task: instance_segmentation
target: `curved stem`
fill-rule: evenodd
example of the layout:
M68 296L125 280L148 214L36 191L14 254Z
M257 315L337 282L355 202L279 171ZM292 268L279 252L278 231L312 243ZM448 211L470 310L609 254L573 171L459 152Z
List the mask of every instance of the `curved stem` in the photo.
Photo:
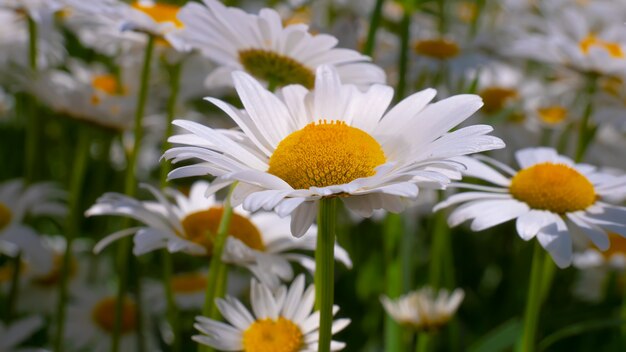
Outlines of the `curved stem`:
M315 256L316 264L315 277L316 307L320 312L320 320L318 350L320 352L329 352L332 335L332 325L333 315L332 311L334 296L334 249L335 239L336 217L337 198L324 198L319 201L318 220L318 232Z
M373 56L373 51L376 40L376 34L381 22L382 14L382 9L384 0L376 0L376 2L370 18L370 25L368 31L367 38L363 49L363 53L368 56Z
M542 274L545 257L545 253L538 241L535 241L533 255L530 280L528 291L527 300L524 316L524 326L519 347L522 352L530 352L535 351L536 346L535 341L539 315L541 306L541 302L543 293L542 288Z
M136 165L143 133L142 128L142 122L147 98L150 68L155 39L153 35L148 35L148 39L144 55L144 60L140 80L140 85L134 119L134 144L133 148L130 152L125 178L125 193L132 198L136 192ZM115 321L111 347L111 352L118 352L121 332L121 325L123 304L128 278L128 273L127 269L131 254L131 238L122 239L118 248L117 256L119 268L119 282L116 302L115 307ZM135 304L142 304L138 300Z
M59 293L56 310L56 330L54 338L54 351L60 352L64 350L63 343L66 312L65 308L67 303L69 272L71 270L72 248L73 241L80 233L80 220L82 217L82 212L80 208L80 202L85 176L86 167L89 157L89 149L91 142L91 132L86 128L78 130L79 138L74 163L72 169L72 173L70 185L70 196L69 201L70 215L68 219L66 239L66 246L62 261L61 274L59 289Z

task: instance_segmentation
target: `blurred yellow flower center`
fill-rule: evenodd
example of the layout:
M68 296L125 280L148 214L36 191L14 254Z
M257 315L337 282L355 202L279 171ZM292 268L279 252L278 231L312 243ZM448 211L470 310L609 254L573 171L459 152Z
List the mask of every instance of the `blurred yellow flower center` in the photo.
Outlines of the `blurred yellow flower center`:
M98 302L93 309L91 313L92 319L98 327L108 333L113 333L115 326L116 297L107 297ZM129 299L124 299L122 306L122 315L121 319L120 332L124 334L134 331L136 328L136 306L134 302Z
M177 28L181 28L185 25L176 17L180 8L171 4L151 3L140 1L132 3L132 7L146 14L151 17L154 21L159 23L170 22L174 24Z
M559 214L583 210L596 202L596 195L594 186L586 177L570 166L546 162L520 170L511 180L510 191L514 198L526 203L533 209L547 210Z
M38 285L44 287L56 287L60 281L62 276L63 260L63 256L55 254L53 258L52 265L51 269L47 273L33 278L33 282ZM71 256L69 264L68 278L73 278L77 271L77 263L75 258Z
M605 41L596 37L592 34L590 34L579 42L579 46L581 51L585 54L589 54L589 52L592 47L596 47L604 49L611 57L616 58L624 58L626 57L619 43Z
M459 55L460 50L459 46L453 41L446 39L440 38L442 39L430 39L418 41L414 44L414 49L417 54L428 57L436 59L443 60L450 59L455 57Z
M296 352L301 350L303 343L303 335L299 327L289 320L279 316L278 320L266 319L256 321L247 328L243 333L243 339L242 343L244 352Z
M268 172L284 180L295 189L308 189L312 187L323 187L348 183L356 179L375 175L375 167L387 162L384 153L379 143L367 133L357 128L349 126L341 121L328 121L324 120L317 123L310 123L302 129L292 133L281 141L270 158Z
M12 212L11 211L7 206L2 203L0 203L0 231L4 229L6 227L11 223L12 216Z
M614 255L620 254L626 256L626 238L616 233L610 232L608 235L610 242L610 247L605 251L601 252L605 259L610 259Z
M173 276L171 280L171 286L174 293L188 293L203 292L206 288L207 283L206 276L199 273L184 273Z
M542 122L547 124L554 125L562 122L566 119L568 110L564 107L555 105L553 106L543 107L537 109L538 116Z
M478 14L478 7L476 3L467 1L461 1L457 6L457 14L460 20L466 23L470 23L474 21Z
M483 100L484 103L483 110L488 113L493 113L497 112L501 110L505 107L508 102L518 97L518 93L515 89L503 87L495 86L491 86L493 87L488 87L479 92L479 94Z
M600 88L605 92L615 97L619 97L621 92L624 88L624 83L621 77L614 76L609 76L605 77L600 77Z
M182 225L185 231L184 238L201 245L207 249L207 253L212 253L213 249L213 242L216 236L219 225L223 212L223 207L212 207L210 209L189 214L182 221ZM231 236L238 239L251 248L261 251L265 251L265 246L263 242L261 234L255 225L247 218L236 213L233 213L228 233Z
M239 52L239 59L246 71L257 78L268 82L277 87L293 84L299 84L311 89L314 85L315 76L313 71L307 67L293 59L288 57L271 51L259 49L247 49Z

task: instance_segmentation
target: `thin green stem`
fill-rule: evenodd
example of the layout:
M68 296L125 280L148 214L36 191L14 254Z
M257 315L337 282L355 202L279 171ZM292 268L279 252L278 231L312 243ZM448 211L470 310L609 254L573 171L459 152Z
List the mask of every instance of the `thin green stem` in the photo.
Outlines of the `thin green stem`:
M76 153L72 169L72 173L70 183L70 193L69 204L70 214L68 218L66 237L66 246L62 262L60 283L56 311L56 329L54 337L54 351L59 352L64 350L63 342L66 313L66 308L68 296L68 289L69 273L71 269L72 251L73 240L80 235L80 220L82 217L82 212L80 208L80 201L82 193L86 168L89 157L89 150L91 142L91 134L87 127L79 129L78 144L75 150Z
M167 104L167 114L166 129L162 145L162 154L164 154L167 149L169 149L170 145L167 141L168 137L172 135L173 131L173 127L172 122L175 115L177 102L180 89L180 80L183 63L182 61L172 66L169 71L170 75L170 95ZM171 167L169 162L161 162L160 177L161 187L165 187L167 183L167 175L169 172Z
M206 233L213 242L213 253L211 253L211 257L209 270L207 278L207 285L205 293L205 300L202 312L203 316L217 319L218 313L217 307L215 300L220 297L220 293L227 277L226 272L226 265L222 260L222 256L228 235L228 231L230 227L233 211L230 201L233 192L236 187L237 183L233 183L230 188L227 196L223 203L223 211L218 228L217 233L214 238L212 233ZM199 351L214 351L211 347L201 346Z
M20 252L12 259L13 270L11 276L11 282L9 291L6 303L7 305L5 322L8 324L13 318L14 311L17 304L17 300L19 295L21 269L22 257Z
M439 212L433 216L432 242L431 245L431 258L429 268L429 283L432 288L436 290L443 286L445 269L446 262L442 259L450 252L445 247L450 245L448 240L449 234L449 227L447 226L445 214L443 212Z
M381 22L382 15L382 11L384 0L376 0L376 2L369 21L370 25L368 31L367 38L363 49L363 53L368 56L373 56L373 50L375 45L376 39L376 34Z
M151 62L154 49L155 37L149 34L144 55L144 60L140 80L140 85L134 119L134 145L129 155L125 179L125 193L132 198L136 193L136 165L143 133L142 128L142 124L148 92L149 78ZM111 352L118 352L121 332L123 301L125 295L128 278L128 273L127 269L131 256L131 238L126 238L121 240L118 249L117 256L119 276L119 280L117 296L115 307L115 321L111 347Z
M385 263L386 268L385 287L385 294L390 298L397 298L403 293L402 266L402 259L399 252L402 247L402 240L404 229L404 225L402 215L390 213L386 217L384 225ZM385 351L400 351L404 350L402 343L402 330L400 326L389 314L385 315L384 332Z
M400 99L405 96L405 92L407 83L406 76L407 78L409 49L410 33L410 26L412 11L412 7L405 5L404 14L401 22L400 33L401 38L400 52L398 58L398 80L396 90L396 97Z
M173 337L172 344L172 351L177 352L181 352L180 327L178 316L178 309L175 300L171 284L172 280L173 265L172 264L172 254L166 249L161 250L162 260L162 281L166 299L167 309L167 318L171 328Z
M596 89L596 76L592 74L588 78L586 96L588 100L579 126L578 135L578 140L575 153L575 162L581 162L595 133L595 127L591 125L590 118L593 112L593 100Z
M524 324L519 347L521 352L532 352L536 350L536 346L535 341L541 305L542 295L542 274L545 257L545 253L539 242L535 240L533 255L527 301L524 316Z
M33 182L37 177L37 167L38 163L37 158L37 151L39 147L39 143L40 119L37 113L36 99L32 96L29 96L30 103L28 107L28 117L26 125L26 144L25 148L26 158L26 164L25 177L28 182ZM29 37L29 66L33 74L37 71L37 45L38 29L37 24L29 15L27 21Z
M318 232L315 256L316 264L315 277L316 307L320 312L320 320L318 350L320 352L330 352L330 346L332 335L332 322L333 318L332 309L334 297L334 252L336 221L337 198L324 198L319 201L318 220Z
M217 274L218 279L217 277L216 297L223 297L226 293L228 273L228 266L226 263L222 263ZM213 319L218 319L220 315L218 308L217 310L217 305L213 305L213 309L210 313L209 317Z
M425 352L429 351L431 343L431 335L426 332L422 332L417 334L416 348L415 351L418 352Z
M28 15L27 21L28 25L29 39L29 66L33 72L37 71L37 61L38 47L37 42L38 32L37 23Z

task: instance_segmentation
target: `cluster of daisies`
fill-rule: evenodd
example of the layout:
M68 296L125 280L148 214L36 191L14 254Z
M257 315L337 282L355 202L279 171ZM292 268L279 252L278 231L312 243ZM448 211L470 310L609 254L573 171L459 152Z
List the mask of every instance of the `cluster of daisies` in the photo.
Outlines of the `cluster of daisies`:
M486 348L475 335L499 336L500 316L483 328L471 313L505 285L498 259L479 258L487 268L466 267L482 279L455 278L456 265L474 257L467 242L452 233L490 231L484 236L505 237L507 254L484 252L486 257L510 256L525 265L522 287L528 302L503 347L534 351L542 335L539 316L559 269L579 268L571 295L595 305L616 290L623 301L626 270L626 55L626 5L607 0L495 1L270 1L266 5L251 1L204 1L39 0L0 0L0 141L5 162L0 179L0 351L38 350L65 351L269 351L406 350L415 339L416 351L460 348L459 324L447 327L466 297L470 307L464 317L474 351ZM514 234L536 244L532 256Z

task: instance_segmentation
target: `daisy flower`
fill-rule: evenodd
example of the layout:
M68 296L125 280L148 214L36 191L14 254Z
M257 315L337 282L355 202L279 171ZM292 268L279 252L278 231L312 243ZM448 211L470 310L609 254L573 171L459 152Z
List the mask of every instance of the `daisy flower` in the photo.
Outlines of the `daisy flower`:
M0 8L10 9L20 13L27 13L34 21L39 22L51 18L54 13L63 8L62 0L3 0Z
M381 296L381 303L388 314L398 323L412 328L417 331L435 331L447 324L449 320L453 317L464 298L464 291L461 289L456 289L451 293L444 289L435 292L431 287L426 287L421 289L411 292L396 299L391 299L385 296Z
M66 207L60 200L66 194L49 183L38 183L26 186L22 180L13 180L0 184L0 250L6 254L13 256L22 251L35 272L45 272L51 265L52 257L42 244L39 236L33 229L23 224L26 216L42 216L61 217L65 215L67 211Z
M171 253L180 251L193 255L205 255L213 251L213 243L207 234L216 235L223 210L222 205L217 202L214 195L206 196L212 190L207 182L197 181L192 186L188 197L173 189L166 189L166 193L176 200L171 204L166 195L147 185L143 185L158 200L142 202L120 194L110 193L103 196L86 212L86 216L103 215L117 215L133 217L147 226L127 229L111 234L98 243L95 248L96 253L100 251L111 243L122 237L134 235L134 255L141 255L160 248L167 248ZM289 233L289 220L279 218L276 214L263 212L250 214L237 207L234 212L223 257L224 261L248 268L253 273L263 282L272 287L277 287L281 280L292 280L293 272L290 262L300 263L304 268L313 271L316 263L310 256L293 252L298 250L313 251L316 245L316 229L312 229L299 239L293 238ZM335 245L336 259L351 267L351 262L345 249Z
M105 352L110 351L115 324L115 310L117 297L103 290L82 290L76 293L76 297L69 305L67 311L67 319L65 331L65 338L73 350L87 350L99 352ZM130 296L123 297L121 324L120 351L135 351L137 344L138 332L137 319L137 305ZM152 329L146 327L142 335L149 351L156 351L157 346L156 337L151 333ZM148 323L151 321L144 316L144 322Z
M191 1L181 9L178 17L184 26L182 30L173 34L170 39L173 45L181 50L195 49L221 66L207 78L207 86L232 85L231 72L238 70L244 70L262 81L278 87L296 83L309 88L313 87L316 75L316 68L324 64L335 65L343 81L365 86L375 83L385 83L385 76L383 70L369 62L370 58L353 50L336 48L338 40L333 36L325 34L311 35L306 24L293 24L284 26L278 13L271 9L262 9L258 15L249 14L237 8L227 7L216 0L205 0L203 5Z
M569 266L572 261L572 233L579 234L588 237L599 250L605 250L610 246L606 232L611 231L626 236L626 207L616 206L605 202L607 197L626 193L626 175L615 176L598 171L595 167L587 164L575 164L570 158L558 154L553 148L527 148L516 152L516 159L522 170L516 171L495 160L483 157L482 160L502 170L506 176L478 160L466 158L459 160L467 166L466 176L474 177L494 184L490 186L459 183L452 186L471 189L476 191L456 194L436 206L435 210L463 203L449 215L448 222L451 227L472 219L471 230L480 231L516 218L516 230L522 239L529 240L536 236L539 242L550 254L557 265L562 268Z
M252 280L250 295L253 314L239 301L232 297L217 300L217 306L222 315L228 323L223 323L201 316L197 317L194 327L203 334L191 337L194 341L220 350L231 351L279 351L292 352L317 350L319 322L319 312L312 313L315 296L314 286L312 285L305 289L304 275L299 275L288 289L283 285L275 294L267 287ZM332 325L332 334L338 333L349 324L350 319L336 319ZM331 341L331 351L337 351L343 349L345 343ZM333 315L337 312L338 307L334 306Z
M376 208L400 213L418 194L418 184L441 187L460 175L459 171L463 166L450 158L457 156L503 147L501 139L487 135L493 128L483 125L466 127L450 133L446 132L465 120L483 104L476 95L460 95L429 105L437 92L429 89L413 94L385 113L392 99L393 88L375 84L363 93L353 85L342 85L337 71L329 66L322 66L317 70L315 91L310 91L299 85L287 86L274 95L263 87L252 77L242 72L233 73L234 84L246 110L239 110L220 100L209 98L238 124L242 132L217 130L189 121L177 120L173 123L191 133L170 137L172 143L185 145L168 150L164 156L174 162L191 159L201 159L201 163L176 169L170 173L170 178L210 174L218 177L214 184L226 184L239 180L233 195L233 204L241 204L249 211L274 209L281 217L291 214L291 232L296 236L302 236L314 221L319 200L324 197L339 197L349 209L362 216L370 216Z
M18 346L25 341L42 327L44 323L44 319L39 316L31 316L23 318L11 323L10 325L6 325L2 322L0 322L0 351L11 351L18 352L22 350Z

